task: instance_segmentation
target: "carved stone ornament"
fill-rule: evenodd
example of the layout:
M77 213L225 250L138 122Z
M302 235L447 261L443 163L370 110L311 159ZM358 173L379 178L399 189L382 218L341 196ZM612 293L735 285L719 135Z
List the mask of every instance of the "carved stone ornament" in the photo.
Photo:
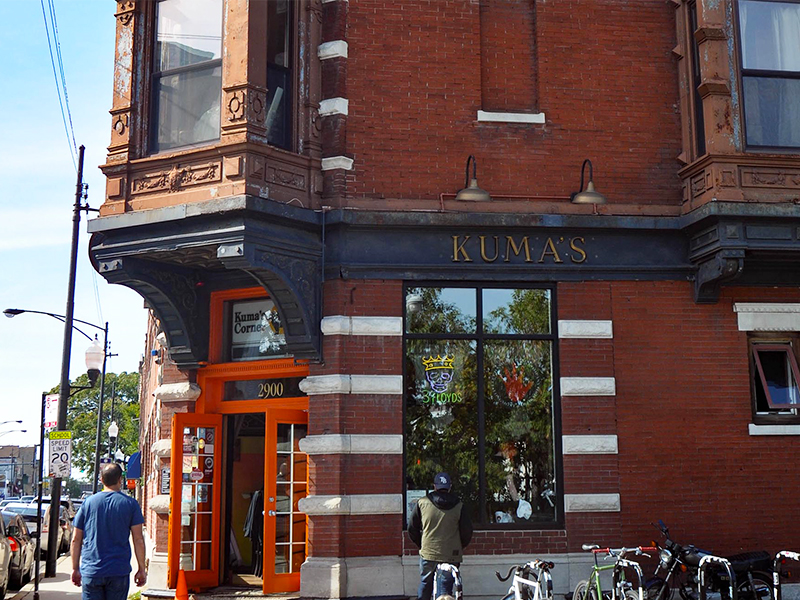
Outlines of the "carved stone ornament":
M127 27L130 23L134 15L136 4L135 0L117 0L117 12L115 15L123 26Z
M264 124L266 116L266 91L250 87L226 90L226 98L227 118L228 122L234 123L238 123L246 120L260 126Z
M176 164L170 170L142 176L133 180L132 189L133 194L160 191L177 192L184 188L205 183L220 181L222 170L220 160L211 163L200 165L193 165L181 167Z
M129 117L128 113L121 113L117 114L113 124L113 130L120 136L124 136L128 126L129 121Z
M306 186L305 178L302 174L284 170L269 166L266 181L272 183L294 188L300 190L304 190Z

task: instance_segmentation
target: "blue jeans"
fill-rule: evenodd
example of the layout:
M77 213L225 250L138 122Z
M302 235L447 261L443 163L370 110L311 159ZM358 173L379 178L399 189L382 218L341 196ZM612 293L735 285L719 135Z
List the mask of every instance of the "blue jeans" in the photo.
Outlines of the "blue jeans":
M127 600L128 591L130 583L130 575L122 576L96 577L82 577L82 600Z
M431 600L433 590L434 578L437 571L437 566L442 563L435 561L427 560L420 557L420 573L421 579L418 591L417 600ZM438 595L452 595L454 582L453 576L448 572L441 573L437 582L437 591ZM461 563L450 563L457 567Z

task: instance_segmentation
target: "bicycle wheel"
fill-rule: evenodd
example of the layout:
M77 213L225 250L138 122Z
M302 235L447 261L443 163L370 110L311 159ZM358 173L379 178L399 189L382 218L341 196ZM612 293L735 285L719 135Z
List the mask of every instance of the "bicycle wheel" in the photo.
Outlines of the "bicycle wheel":
M763 576L754 575L752 589L749 579L745 578L737 587L737 595L740 600L769 600L772 595L772 584L766 580Z
M586 580L582 580L577 584L573 593L572 600L587 600L587 591L589 582Z
M639 597L638 588L634 589L626 589L624 592L624 600L643 600ZM644 589L643 592L644 594Z

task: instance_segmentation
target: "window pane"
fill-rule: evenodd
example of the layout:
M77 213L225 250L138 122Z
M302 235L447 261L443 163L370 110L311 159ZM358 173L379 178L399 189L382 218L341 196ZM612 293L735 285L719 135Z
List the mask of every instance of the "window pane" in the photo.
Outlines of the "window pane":
M486 444L487 522L499 523L521 523L555 519L554 454L551 341L487 341L484 347L484 372Z
M743 77L747 140L748 145L786 147L800 147L800 80L759 77Z
M532 289L484 289L483 294L483 329L485 333L508 334L550 334L550 290Z
M290 116L290 99L291 71L287 68L269 64L267 70L267 113L265 121L265 126L267 130L268 142L272 145L289 150L291 125Z
M800 4L795 3L740 0L740 21L743 64L745 69L800 71Z
M406 327L408 333L474 333L476 329L476 290L472 288L420 288L408 288L406 299Z
M155 144L157 151L218 139L220 134L221 67L213 67L161 77L154 81L154 96L156 121Z
M166 0L158 3L157 18L156 70L161 71L221 58L222 7L220 0Z
M478 501L478 452L477 377L476 344L470 341L436 340L408 340L406 366L407 371L406 444L407 485L409 496L418 498L432 488L433 477L438 472L447 470L454 482L454 491L460 496L472 519L476 521Z
M272 0L268 5L268 11L267 60L268 64L272 64L284 67L290 67L289 25L290 21L290 3L286 0Z

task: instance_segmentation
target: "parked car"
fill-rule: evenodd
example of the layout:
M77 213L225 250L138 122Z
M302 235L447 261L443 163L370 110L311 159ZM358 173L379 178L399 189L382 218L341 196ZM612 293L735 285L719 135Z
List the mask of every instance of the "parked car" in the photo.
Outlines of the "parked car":
M30 533L35 537L39 534L38 528L37 509L36 504L17 504L9 504L4 511L17 513L22 516L28 527ZM40 546L43 555L47 553L49 542L49 529L50 505L42 505L42 526ZM59 529L57 538L58 542L57 551L63 548L63 541L64 533L63 522ZM63 521L63 512L61 521Z
M35 540L31 535L23 517L17 513L2 510L2 519L4 523L7 537L10 545L11 555L9 581L9 586L13 589L18 589L33 578L35 569Z
M35 501L36 497L37 496L30 495L26 495L28 496L22 496L19 500L20 503L29 503Z
M11 545L7 537L3 519L0 519L0 600L1 600L5 597L9 582L11 554Z
M16 503L20 501L17 499L6 499L1 501L0 502L0 509L1 509L5 506L11 503Z

